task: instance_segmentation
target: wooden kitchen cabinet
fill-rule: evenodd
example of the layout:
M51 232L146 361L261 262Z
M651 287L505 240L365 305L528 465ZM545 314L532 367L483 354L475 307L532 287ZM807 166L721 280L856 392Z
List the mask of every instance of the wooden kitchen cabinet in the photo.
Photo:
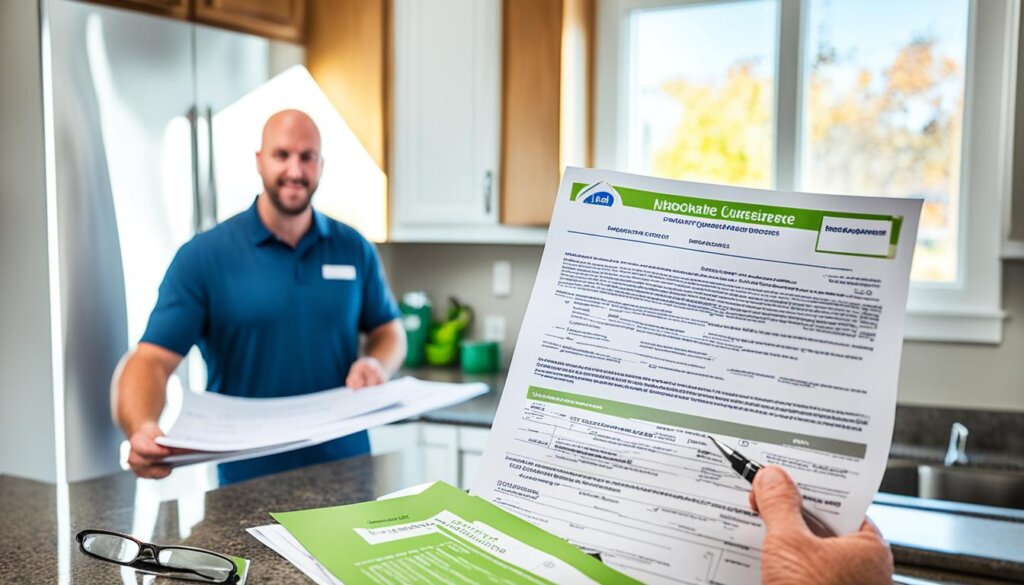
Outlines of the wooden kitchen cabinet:
M139 11L182 20L188 20L190 16L192 0L85 0L92 3L107 5L113 7Z
M194 21L267 37L301 43L304 39L305 9L305 0L194 0Z
M505 225L545 226L549 223L562 171L567 166L590 166L590 122L593 51L594 0L509 0L504 3L503 16L502 186L501 221Z
M85 0L93 3L146 12L157 15L196 22L256 35L299 43L304 41L306 0Z

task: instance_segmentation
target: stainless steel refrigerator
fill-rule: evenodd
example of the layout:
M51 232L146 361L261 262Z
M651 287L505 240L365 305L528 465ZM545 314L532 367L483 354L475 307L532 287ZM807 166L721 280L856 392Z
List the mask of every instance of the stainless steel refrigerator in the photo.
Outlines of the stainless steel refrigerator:
M211 124L212 117L269 78L271 42L261 38L148 15L65 0L54 0L50 5L59 263L64 363L64 404L68 479L72 481L99 476L119 469L118 450L123 437L110 418L110 380L116 364L143 332L165 270L177 248L198 231L207 229L233 210L218 209L218 201L250 201L256 193L237 193L230 178L217 177L213 152L230 147ZM195 354L184 362L173 382L188 388L206 385ZM245 177L237 189L251 189L251 177Z

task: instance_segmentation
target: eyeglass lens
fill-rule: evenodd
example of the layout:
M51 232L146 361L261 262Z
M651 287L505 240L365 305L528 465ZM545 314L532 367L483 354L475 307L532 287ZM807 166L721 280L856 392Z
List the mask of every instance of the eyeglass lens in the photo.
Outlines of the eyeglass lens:
M201 575L212 580L222 581L229 577L234 566L230 561L221 557L201 551L171 547L160 550L158 557L159 564L172 570L181 569L195 571Z
M82 541L82 546L87 552L103 558L118 562L126 563L135 559L139 554L141 548L138 543L120 536L108 534L87 534Z
M156 562L170 572L183 571L197 574L212 581L224 581L231 576L234 565L230 560L204 551L172 547L164 547L159 550ZM121 563L130 563L140 555L141 547L137 542L119 535L96 533L85 535L81 543L85 551L102 558Z

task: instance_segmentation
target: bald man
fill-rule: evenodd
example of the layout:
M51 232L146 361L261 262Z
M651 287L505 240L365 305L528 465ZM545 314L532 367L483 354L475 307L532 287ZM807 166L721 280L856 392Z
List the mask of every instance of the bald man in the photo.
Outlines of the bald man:
M323 170L319 132L312 119L300 111L287 110L274 114L265 124L255 164L265 186L250 208L182 245L167 271L145 333L115 383L114 417L130 441L129 467L141 477L162 478L171 472L162 459L175 452L154 442L162 433L156 423L163 409L167 380L193 345L198 346L208 367L207 391L246 397L277 397L304 394L345 385L354 389L382 383L398 368L405 354L405 337L396 303L387 285L374 247L353 229L314 210L310 204ZM363 432L323 444L277 455L219 465L221 484L369 452L368 435ZM359 358L359 333L366 334L365 355Z

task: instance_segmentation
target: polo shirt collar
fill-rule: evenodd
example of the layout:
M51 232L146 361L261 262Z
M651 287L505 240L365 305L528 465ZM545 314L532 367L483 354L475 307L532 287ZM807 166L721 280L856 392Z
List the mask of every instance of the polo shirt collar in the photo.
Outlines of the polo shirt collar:
M329 222L327 216L313 208L313 224L315 228L319 233L322 238L328 238L330 235Z
M276 238L265 226L259 216L256 200L243 215L243 227L249 240L255 245L259 245ZM325 215L313 208L313 227L321 238L329 238L330 232L328 219ZM258 195L256 199L258 202Z

